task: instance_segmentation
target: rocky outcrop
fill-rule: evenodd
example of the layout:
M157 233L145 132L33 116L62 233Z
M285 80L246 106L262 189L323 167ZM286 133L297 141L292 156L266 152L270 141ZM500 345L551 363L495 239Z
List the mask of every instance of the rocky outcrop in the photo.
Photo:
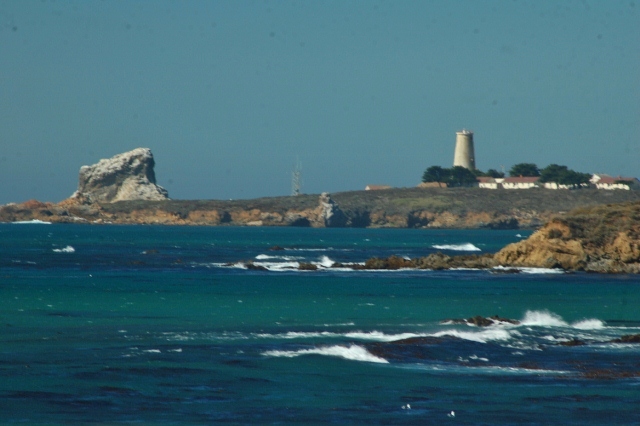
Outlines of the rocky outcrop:
M347 217L332 199L328 193L324 192L319 196L320 209L319 220L323 223L325 227L344 227L347 223Z
M568 270L581 270L593 272L622 273L640 273L640 202L613 205L599 206L577 210L563 217L558 217L550 221L526 240L506 246L493 257L497 264L509 266L556 267Z
M80 167L78 190L73 194L72 198L89 204L94 203L110 203L119 201L138 200L168 200L168 194L166 190L156 184L154 169L154 158L149 148L138 148L131 151L117 155L109 159L102 159L95 165Z

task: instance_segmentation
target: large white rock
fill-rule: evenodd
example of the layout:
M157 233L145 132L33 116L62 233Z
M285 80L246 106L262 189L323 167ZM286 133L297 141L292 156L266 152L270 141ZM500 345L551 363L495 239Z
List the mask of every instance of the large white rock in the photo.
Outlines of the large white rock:
M131 151L117 155L109 159L102 159L95 165L80 167L78 189L71 197L93 202L112 202L130 200L168 200L168 194L167 190L156 184L154 169L155 163L150 148L138 148Z

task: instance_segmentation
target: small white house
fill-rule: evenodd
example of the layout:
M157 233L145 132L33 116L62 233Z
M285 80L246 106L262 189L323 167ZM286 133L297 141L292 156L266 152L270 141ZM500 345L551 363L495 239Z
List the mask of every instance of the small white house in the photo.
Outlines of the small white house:
M584 188L589 186L589 184L585 184L585 183L578 185L580 186L570 185L561 184L554 182L545 182L544 184L544 188L557 190L558 189L573 189L579 187L580 187Z
M504 189L527 189L534 188L538 187L537 180L538 182L539 177L509 177L504 179L501 184Z
M490 189L497 189L501 188L501 182L505 179L501 178L483 177L478 177L477 179L479 188Z
M628 177L614 177L604 174L594 174L590 180L591 183L595 185L597 189L610 190L630 190L632 186L636 185L636 186L640 185L640 181L636 178Z

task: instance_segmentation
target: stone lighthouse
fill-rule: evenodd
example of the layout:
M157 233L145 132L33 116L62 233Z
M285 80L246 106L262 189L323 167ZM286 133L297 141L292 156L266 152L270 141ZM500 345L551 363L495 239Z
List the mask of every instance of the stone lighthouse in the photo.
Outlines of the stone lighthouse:
M473 139L473 132L463 129L462 131L456 132L456 142L454 156L453 166L461 166L471 170L475 170L475 159Z

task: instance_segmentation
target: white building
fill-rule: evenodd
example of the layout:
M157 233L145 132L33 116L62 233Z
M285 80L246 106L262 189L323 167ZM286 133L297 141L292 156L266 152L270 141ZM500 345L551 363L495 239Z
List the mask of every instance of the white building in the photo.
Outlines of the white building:
M640 187L640 182L637 178L627 177L614 177L604 174L594 174L590 180L591 183L595 185L597 189L610 190L630 190L631 186L635 186Z

